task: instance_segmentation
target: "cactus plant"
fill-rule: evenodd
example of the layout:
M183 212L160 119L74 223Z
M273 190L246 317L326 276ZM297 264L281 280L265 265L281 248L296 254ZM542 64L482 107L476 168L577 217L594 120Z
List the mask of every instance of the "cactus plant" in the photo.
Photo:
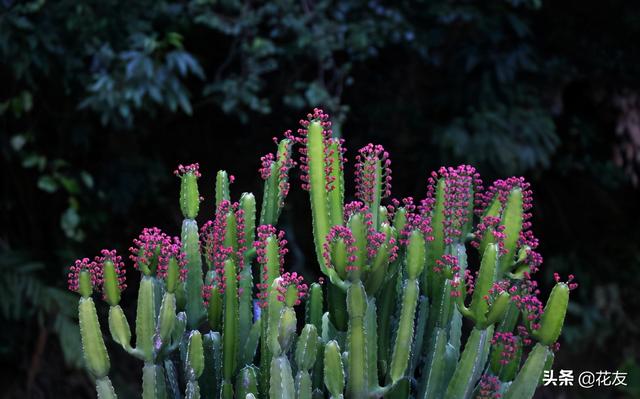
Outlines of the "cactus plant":
M156 227L145 228L130 249L130 258L140 275L134 333L120 305L121 293L126 287L123 259L113 250L103 250L93 261L84 257L70 267L68 288L80 294L79 317L86 367L95 379L98 398L116 398L116 392L108 376L111 366L92 293L99 292L109 308L108 329L114 342L130 355L141 361L143 398L393 398L402 397L458 399L496 397L531 398L557 349L571 290L577 287L572 275L563 283L559 276L545 306L540 299L537 284L532 278L542 263L531 224L532 192L524 178L499 179L484 190L480 176L472 166L443 167L428 178L424 198L417 205L413 198L391 199L391 158L381 145L366 144L356 155L354 201L346 202L344 141L333 137L328 115L316 108L303 119L297 134L285 132L274 153L262 157L259 172L265 187L258 217L254 194L244 193L234 202L231 187L234 177L220 170L215 177L215 214L198 229L200 171L198 164L177 167L176 174L180 179L179 206L184 219L180 238L169 236ZM286 271L286 236L277 226L290 186L289 173L298 165L304 190L309 192L315 253L319 270L326 278L307 286L299 274ZM469 319L470 331L463 334L463 319ZM295 146L301 157L293 160ZM479 259L477 268L470 259ZM473 250L478 256L466 257Z

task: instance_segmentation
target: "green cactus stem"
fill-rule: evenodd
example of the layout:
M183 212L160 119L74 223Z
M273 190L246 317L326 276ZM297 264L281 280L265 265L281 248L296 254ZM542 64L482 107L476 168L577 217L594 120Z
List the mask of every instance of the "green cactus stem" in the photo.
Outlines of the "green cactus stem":
M295 359L298 370L295 378L296 396L299 399L310 399L312 395L312 379L310 371L316 363L316 357L318 350L318 335L316 327L311 324L306 324L302 330L297 342L295 352Z
M243 398L250 394L259 395L257 379L257 371L256 367L249 365L241 369L238 376L236 380L236 385L235 392L238 398Z
M119 305L111 306L109 310L108 323L110 332L115 342L122 346L127 352L131 352L134 350L131 346L131 331L127 320L122 309Z
M136 347L141 353L145 362L153 363L154 357L154 350L153 339L156 328L155 300L154 298L155 292L154 281L153 277L143 276L139 286L137 307L136 326Z
M343 398L345 383L345 373L342 360L341 351L337 341L332 340L326 343L324 351L324 383L331 397L337 399Z
M236 274L236 265L232 258L224 261L224 274L226 283L225 292L223 334L223 364L222 368L223 372L223 384L231 386L237 363L237 351L239 338L238 333L238 324L239 320L238 311L237 283Z
M290 364L286 356L278 356L272 358L270 370L269 397L273 399L279 398L284 399L295 399L295 385Z
M327 115L319 109L315 109L313 114L309 114L309 121L303 121L303 128L298 131L304 138L304 156L302 168L306 172L303 187L308 190L310 194L314 236L318 263L324 274L328 273L322 254L327 235L331 226L327 194L330 183L328 179L325 155L328 151L327 144L331 134L329 129L331 125Z
M523 349L522 339L509 332L503 332L497 331L491 341L492 347L490 358L490 369L492 374L498 376L501 381L512 381L515 377L518 371L520 365Z
M185 219L182 226L182 241L186 255L187 263L187 273L185 285L186 295L186 311L188 318L188 328L196 328L204 318L204 304L201 296L203 283L202 264L197 224L195 220Z
M570 288L568 284L564 283L558 282L552 290L546 305L540 321L540 328L532 331L533 336L540 342L545 345L551 345L556 342L561 332L565 317L568 305Z
M196 330L189 332L188 341L186 352L185 367L185 374L187 382L187 387L185 395L187 399L200 399L200 388L198 383L198 379L202 374L205 368L205 361L202 334Z
M101 332L95 305L92 298L80 298L78 310L81 336L84 356L87 367L94 376L99 379L107 376L110 368L110 362Z
M428 356L424 365L423 376L419 389L418 398L424 399L433 398L441 398L445 389L445 374L446 368L445 357L447 342L447 334L445 328L436 327L430 340L427 346L427 352Z
M486 329L480 330L476 328L473 329L467 341L463 352L445 393L444 399L451 399L468 398L471 394L484 369L488 357L490 345L490 341L493 334L493 326L490 326Z
M418 278L422 272L425 262L425 242L424 237L421 232L414 230L410 234L407 246L406 267L407 278L404 283L402 289L401 310L397 333L390 365L389 376L393 384L396 384L404 375L408 365L414 332L414 320L419 294L419 285Z
M347 349L348 353L347 364L347 372L349 377L347 381L347 397L356 399L368 397L368 387L366 345L367 338L364 327L364 321L367 305L367 299L363 284L359 280L352 283L347 292L347 306L349 317L349 324L347 332Z
M212 331L221 331L222 327L222 318L224 302L224 296L219 284L216 280L216 271L208 271L206 281L203 290L205 290L204 295L206 300L205 305L207 309L207 319L209 326Z
M261 177L265 180L262 204L260 218L260 224L276 226L282 209L284 205L284 201L288 194L290 186L289 179L289 170L293 167L295 163L292 158L292 148L293 142L290 131L286 131L285 138L279 142L276 154L268 154L261 158L262 164L260 171Z
M307 324L312 324L316 329L316 331L322 331L323 299L323 295L322 286L317 283L312 283L309 290L309 297L306 303L305 320ZM324 357L318 356L312 371L313 387L314 390L322 390L323 376L322 374L323 368L322 362ZM316 344L316 350L321 351L322 342L321 338L319 337Z
M230 201L230 184L235 180L233 176L229 176L227 172L223 170L219 170L216 175L215 196L215 205L217 209L223 201Z
M503 398L508 399L529 399L533 397L543 372L548 357L550 352L547 346L536 344L527 357L527 359L515 379L504 394Z
M342 145L343 139L332 138L326 143L328 151L326 163L329 166L327 180L330 185L327 195L329 204L329 210L330 226L343 225L344 201L344 162L343 155L345 151Z
M369 391L372 392L379 388L378 363L378 352L377 343L378 339L377 334L377 311L375 298L368 299L365 315L364 325L365 333L367 339L366 343L367 369L368 367L367 374Z
M142 374L142 399L162 399L166 398L165 377L163 367L152 363L145 363Z
M206 399L214 399L219 397L221 385L222 373L221 369L222 361L222 340L219 332L213 331L202 336L202 341L204 361L204 370L198 381L202 396Z
M180 205L182 213L185 218L182 225L182 234L181 239L184 246L184 252L186 253L187 273L185 286L186 294L186 302L188 321L188 325L190 329L196 328L205 317L202 297L203 275L197 224L195 220L199 210L199 204L201 199L199 195L197 181L200 176L198 163L186 166L180 165L174 173L181 178L180 197Z
M510 302L510 296L505 290L497 293L494 284L496 282L498 270L498 245L489 243L483 255L479 272L474 288L471 303L467 308L464 303L465 292L466 288L463 280L458 278L452 283L457 289L453 294L457 299L456 301L458 310L465 316L473 320L478 328L483 329L501 320L506 312ZM491 304L489 300L491 293L494 293L495 297Z
M96 379L96 387L97 395L98 399L118 399L110 379L107 377L103 377Z

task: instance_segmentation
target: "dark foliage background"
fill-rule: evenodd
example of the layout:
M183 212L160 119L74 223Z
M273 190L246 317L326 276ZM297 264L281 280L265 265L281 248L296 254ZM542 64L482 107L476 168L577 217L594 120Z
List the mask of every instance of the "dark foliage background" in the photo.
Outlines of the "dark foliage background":
M628 371L626 389L587 390L576 387L543 390L539 397L640 397L640 301L639 192L640 142L640 3L619 0L547 1L536 0L330 1L142 0L28 1L0 0L0 150L2 154L2 190L0 196L0 358L2 398L94 397L92 383L81 369L75 297L65 291L65 268L75 258L95 254L102 247L114 247L123 252L142 226L156 225L175 234L178 230L177 181L170 173L178 162L200 161L204 174L202 181L205 200L211 200L214 171L223 167L238 178L234 190L261 192L257 171L259 156L272 149L270 138L295 125L311 106L321 105L333 115L337 131L345 138L351 154L370 140L387 146L394 160L394 195L423 197L428 173L442 164L473 163L487 180L519 173L529 178L535 191L534 230L541 240L545 263L540 279L548 285L553 271L576 274L581 287L575 292L555 369ZM298 188L291 194L283 222L293 246L292 266L313 278L315 273L308 225L292 221L306 220L307 199ZM116 382L123 398L137 395L136 365L112 350ZM207 202L200 216L212 215Z

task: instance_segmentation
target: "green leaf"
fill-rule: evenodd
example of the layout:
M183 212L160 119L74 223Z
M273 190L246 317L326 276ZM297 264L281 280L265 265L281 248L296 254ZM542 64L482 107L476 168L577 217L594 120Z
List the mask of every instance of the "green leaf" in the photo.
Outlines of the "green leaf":
M44 175L39 178L37 184L38 188L46 192L51 193L55 192L58 188L58 184L54 178L52 176L48 175Z

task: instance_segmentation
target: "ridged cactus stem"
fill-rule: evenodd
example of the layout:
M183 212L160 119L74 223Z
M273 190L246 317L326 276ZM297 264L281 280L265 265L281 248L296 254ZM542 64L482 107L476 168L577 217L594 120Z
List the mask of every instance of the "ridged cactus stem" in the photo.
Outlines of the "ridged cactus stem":
M268 340L269 336L270 323L277 319L278 312L282 304L272 297L273 282L280 276L280 242L275 233L275 229L266 227L264 230L270 233L264 238L264 245L261 261L261 282L266 298L261 298L260 306L262 306L261 311L261 344L260 348L261 354L260 358L261 370L269 369L272 357ZM261 391L266 392L268 390L269 379L265 372L260 374ZM259 234L263 227L262 225L259 229Z
M202 396L206 399L212 399L219 398L220 394L221 383L222 375L221 371L222 359L222 345L220 333L214 331L203 335L203 345L204 367L203 372L198 381Z
M347 349L348 353L347 364L347 371L348 375L347 386L347 394L349 398L359 399L368 397L368 387L366 346L367 338L364 326L364 321L367 305L367 299L363 284L359 281L355 281L349 288L347 292L347 306L349 317L349 324L347 334Z
M156 351L166 346L169 341L176 323L176 299L175 294L168 292L164 293L158 317L157 326L157 334L155 338Z
M292 374L291 366L286 356L282 355L273 358L271 361L270 372L269 397L271 399L296 399L295 384Z
M295 378L296 396L297 399L311 399L313 386L310 371L316 363L316 358L318 350L318 333L316 327L311 324L306 324L302 330L297 342L295 352L295 359L298 370Z
M165 376L162 366L151 363L145 363L142 374L142 399L166 399Z
M445 188L446 184L445 179L441 178L437 182L434 196L435 202L431 217L432 239L428 244L429 247L427 253L428 254L426 271L423 275L422 287L423 293L427 293L430 297L434 298L438 297L442 289L442 285L444 281L441 275L437 274L434 269L436 260L440 259L445 252L444 232L445 208ZM433 301L434 310L439 306Z
M551 292L540 321L540 328L533 331L533 336L539 341L545 345L551 345L556 342L561 332L568 306L570 287L565 283L558 282L554 287Z
M484 369L488 357L490 346L490 341L493 334L493 324L486 329L480 330L474 327L467 341L463 352L445 393L445 399L464 399L469 398Z
M330 395L330 399L343 399L344 388L345 384L345 373L340 348L336 340L332 340L326 343L324 351L324 383Z
M96 379L96 383L97 399L118 399L113 386L109 377L105 377L100 378Z
M342 158L342 148L340 139L334 138L328 143L330 169L329 178L332 182L333 189L329 190L328 195L330 222L331 226L341 225L343 224L344 202L344 176Z
M217 282L215 282L215 271L209 271L207 274L207 286L210 291L209 294L207 310L207 318L209 326L212 331L221 331L222 323L222 317L224 305L224 295L221 291Z
M538 343L534 347L528 356L522 368L513 382L506 391L503 397L505 399L529 399L533 397L541 377L550 352L547 347Z
M410 356L409 368L407 373L410 375L414 375L417 367L422 358L422 356L425 344L425 336L427 325L430 304L427 297L421 295L418 300L418 304L416 324L415 337Z
M216 175L215 196L215 205L217 209L221 202L230 200L230 177L227 172L223 170L219 170Z
M110 361L102 335L94 302L92 298L88 297L82 297L79 301L79 306L78 311L81 336L84 356L87 367L92 374L98 379L107 377L110 367Z
M136 349L140 351L146 363L153 363L154 359L154 344L153 339L156 329L155 293L155 287L154 278L147 276L143 276L140 283L138 294L136 325Z
M201 256L197 222L191 219L184 219L182 226L182 236L181 238L186 255L187 265L187 273L185 285L186 295L186 309L188 324L188 328L192 329L197 328L205 316L202 295L203 277Z
M509 194L507 201L504 207L501 224L504 225L504 232L503 253L500 259L500 267L498 273L499 278L510 269L513 264L514 256L516 251L516 247L522 230L523 220L523 194L522 189L518 187L513 189Z
M131 330L125 315L122 309L118 304L114 306L110 306L108 320L109 328L111 335L115 342L119 344L126 351L131 354L135 354L135 352L131 345Z
M323 293L322 286L317 283L312 283L309 290L309 297L306 303L305 320L307 324L312 324L319 331L322 327L323 303Z
M197 327L205 317L202 295L203 278L202 263L197 223L195 219L198 215L200 199L197 180L200 176L198 163L186 166L180 165L174 173L181 178L180 197L180 207L184 217L181 238L184 251L186 255L187 269L187 273L185 285L186 297L186 308L188 320L188 326L192 329Z
M246 332L250 331L253 324L253 298L252 296L253 282L251 265L246 265L240 272L239 279L240 277L239 286L239 304L238 308L239 316L239 332ZM244 347L249 334L245 334L247 335L241 339L241 347Z
M394 324L389 322L396 310L397 305L396 296L396 292L398 275L386 282L378 297L380 304L378 314L378 355L379 369L382 374L386 375L389 368L390 350L390 344L392 341L392 325ZM392 300L389 298L395 298Z
M368 299L364 322L365 333L367 341L366 340L367 372L369 391L372 392L379 388L378 367L378 352L377 343L378 339L377 334L377 315L376 302L375 298Z
M427 355L423 370L423 374L420 385L417 398L424 399L441 398L445 389L445 373L446 365L445 361L447 341L447 331L443 328L437 327L433 332L432 336L426 348Z
M243 225L244 229L242 233L244 240L244 245L247 252L254 247L256 224L256 201L253 194L245 192L241 196L239 202L239 208L242 212L244 221Z
M296 314L292 307L287 304L285 298L285 306L281 309L279 318L277 322L277 328L272 328L269 333L272 335L269 340L270 344L270 348L274 356L271 361L270 368L269 397L273 399L295 399L296 395L295 384L291 366L287 354L292 344L296 326ZM280 279L273 284L282 289L284 287L279 284ZM276 289L279 295L284 294ZM301 362L301 365L306 366L305 362ZM281 297L278 301L283 301ZM274 327L275 323L270 326Z
M257 371L256 367L252 366L246 366L240 371L236 381L236 387L235 391L236 397L241 398L245 398L248 394L259 395L257 383Z
M223 384L231 386L237 363L238 339L239 341L238 330L239 317L238 312L238 292L236 266L235 262L231 259L227 259L224 263L224 275L226 284L224 297L223 332L223 364L222 368L223 372ZM225 395L229 394L229 388L226 388Z
M200 332L196 330L189 333L186 351L185 368L185 376L187 381L187 385L185 395L185 399L200 399L200 387L198 383L198 378L200 378L205 368L205 361L202 336Z
M341 331L345 331L348 323L348 314L345 307L346 299L346 294L343 289L333 284L329 284L327 288L328 306L331 319L332 322L337 329Z
M323 299L323 295L322 286L316 282L310 285L309 296L306 305L306 323L313 325L316 329L316 331L322 331ZM321 389L323 377L322 373L323 365L322 366L323 357L319 355L312 370L313 389ZM317 351L321 351L322 343L319 338L316 345L317 347Z
M421 232L414 230L410 235L407 247L406 264L406 272L407 278L404 283L401 292L401 309L393 352L390 365L389 376L391 383L395 385L404 375L408 365L414 334L414 325L415 313L420 293L418 279L423 270L425 261L425 240Z
M497 320L491 320L487 317L490 313L490 306L487 299L497 277L498 267L498 245L494 244L489 244L486 248L482 258L478 276L472 296L471 304L467 308L464 303L465 289L464 282L458 278L456 282L458 291L456 295L456 301L458 309L463 315L473 320L480 328L484 328L491 321L495 322ZM499 301L503 307L501 311L505 313L508 302L503 299ZM498 315L491 314L491 319L497 318Z
M310 122L307 128L307 155L309 187L313 224L314 240L316 248L317 259L321 269L326 275L327 267L322 255L324 246L330 227L329 210L326 186L327 177L325 170L325 142L324 129L320 121L316 120Z
M271 154L262 158L263 162L263 167L261 171L262 176L265 180L260 218L260 225L271 225L276 226L282 209L284 205L284 200L288 193L289 187L288 177L289 169L295 164L291 157L292 139L286 138L279 142L277 151L275 157Z

